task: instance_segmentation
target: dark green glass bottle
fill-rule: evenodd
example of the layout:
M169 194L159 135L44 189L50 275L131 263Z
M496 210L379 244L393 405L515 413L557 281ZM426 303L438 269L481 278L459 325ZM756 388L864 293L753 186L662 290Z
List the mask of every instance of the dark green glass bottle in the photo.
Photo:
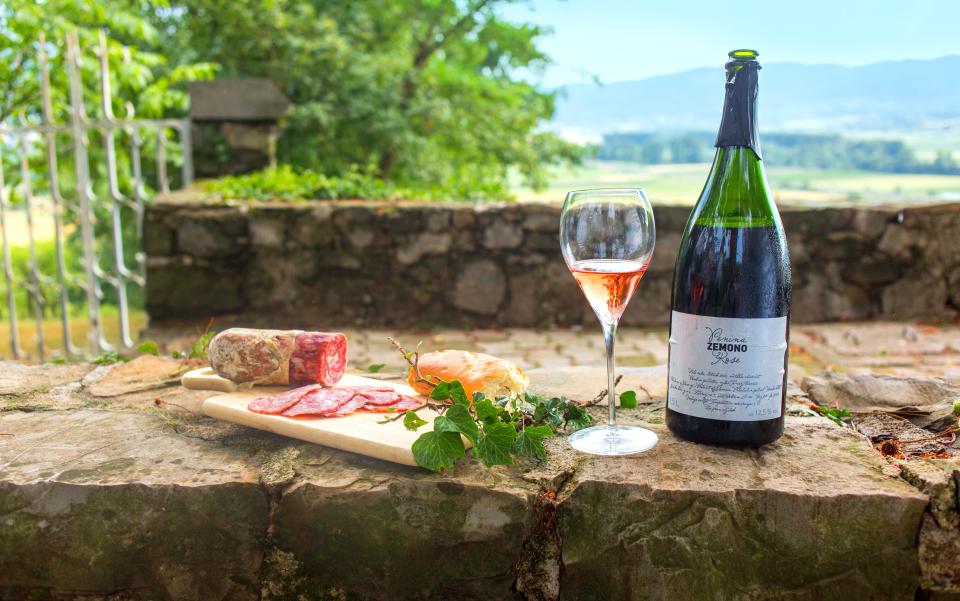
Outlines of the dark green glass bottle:
M722 445L762 445L776 440L783 433L791 290L791 275L786 240L780 218L768 190L759 141L756 118L759 65L755 50L734 50L726 67L726 95L714 162L704 188L686 226L675 266L669 348L669 374L666 425L678 436L692 441Z

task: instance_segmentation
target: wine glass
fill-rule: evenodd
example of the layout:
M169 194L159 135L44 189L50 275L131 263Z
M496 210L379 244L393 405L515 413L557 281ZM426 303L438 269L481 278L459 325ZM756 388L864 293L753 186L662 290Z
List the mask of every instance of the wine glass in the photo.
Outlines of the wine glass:
M647 451L657 444L658 436L646 428L616 424L616 402L614 368L614 347L617 325L650 261L655 246L655 229L652 208L642 189L604 189L572 191L567 194L560 219L560 242L564 260L601 323L605 342L608 383L608 423L580 430L570 435L568 441L573 448L586 453L601 455L628 455Z

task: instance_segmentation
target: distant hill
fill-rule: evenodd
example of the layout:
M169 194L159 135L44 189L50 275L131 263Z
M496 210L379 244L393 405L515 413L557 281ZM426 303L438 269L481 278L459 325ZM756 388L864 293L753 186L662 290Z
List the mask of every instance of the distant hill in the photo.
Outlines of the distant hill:
M929 60L890 61L855 67L785 63L762 65L759 118L762 131L803 131L836 132L952 128L960 131L960 54ZM550 129L596 138L608 132L648 131L714 130L718 126L723 96L723 69L719 66L715 68L700 68L673 74L600 86L581 84L566 86Z

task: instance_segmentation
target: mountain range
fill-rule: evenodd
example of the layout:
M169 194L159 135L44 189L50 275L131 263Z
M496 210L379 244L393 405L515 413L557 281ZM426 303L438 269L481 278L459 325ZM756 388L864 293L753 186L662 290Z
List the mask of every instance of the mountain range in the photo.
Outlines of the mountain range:
M831 132L862 132L948 129L960 133L960 54L927 60L888 61L853 67L829 64L774 63L762 66L760 83L759 118L762 131ZM549 128L571 138L596 139L606 132L712 130L718 126L722 107L724 74L722 67L700 68L638 80L597 85L579 84L565 86L558 99L557 110Z

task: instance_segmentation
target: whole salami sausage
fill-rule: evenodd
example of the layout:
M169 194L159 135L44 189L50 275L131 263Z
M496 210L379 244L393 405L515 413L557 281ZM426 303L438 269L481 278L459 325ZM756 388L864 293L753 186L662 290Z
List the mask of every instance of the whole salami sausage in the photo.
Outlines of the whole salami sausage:
M332 386L340 380L346 368L347 339L342 333L311 332L295 330L265 330L242 328L231 328L220 333L212 339L207 352L213 369L218 375L238 383L274 384L299 386L316 383L326 386Z

